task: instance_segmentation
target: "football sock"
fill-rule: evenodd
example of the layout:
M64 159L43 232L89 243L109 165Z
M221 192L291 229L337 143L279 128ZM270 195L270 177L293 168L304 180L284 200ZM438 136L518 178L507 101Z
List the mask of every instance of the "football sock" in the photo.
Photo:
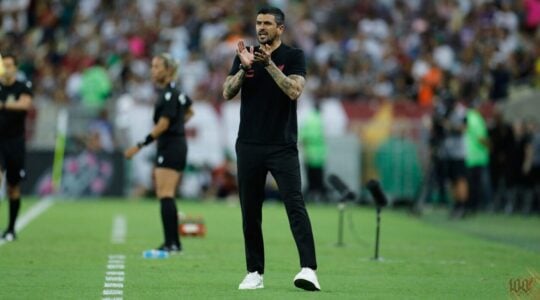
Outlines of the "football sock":
M15 198L17 199L10 199L9 204L9 221L7 231L14 231L15 229L15 223L19 212L20 206L20 202L21 204L20 198Z
M161 207L161 214L166 245L179 245L178 226L178 220L177 209L174 198L169 197L160 199Z

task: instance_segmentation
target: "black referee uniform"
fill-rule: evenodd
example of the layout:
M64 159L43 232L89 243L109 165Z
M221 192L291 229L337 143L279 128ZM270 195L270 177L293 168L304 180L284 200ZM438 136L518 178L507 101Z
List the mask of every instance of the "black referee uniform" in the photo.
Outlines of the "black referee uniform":
M290 225L299 253L301 267L317 268L313 235L310 222L301 191L301 182L297 143L297 102L290 99L279 87L261 64L255 63L247 72L241 86L241 119L236 147L240 200L241 204L247 268L248 272L258 272L263 275L265 267L263 237L261 228L264 191L267 173L270 172L276 181L288 216ZM306 76L305 58L302 50L290 47L282 43L271 55L271 59L286 76L293 75ZM237 55L229 74L234 75L239 71L240 61Z
M12 187L18 186L21 181L26 176L25 165L25 156L26 152L25 141L25 123L27 112L24 110L17 111L13 110L1 109L0 112L0 169L6 172L6 177L8 185ZM10 85L0 83L0 101L5 102L9 102L18 101L21 95L25 94L32 97L32 84L28 81L16 80ZM20 199L10 199L10 216L8 226L5 233L14 233L15 222L17 217L20 205Z
M183 171L186 165L187 151L187 144L185 134L184 119L187 112L192 104L192 100L185 94L180 92L176 87L174 82L170 82L165 88L158 90L159 94L159 98L155 105L153 120L156 125L161 117L169 118L169 127L157 138L157 153L155 163L156 168L164 168L173 169L179 172ZM178 232L178 224L177 209L173 198L165 198L160 200L165 243L162 247L165 249L182 249Z
M182 172L186 165L187 149L187 144L185 135L184 118L185 114L192 104L192 100L185 94L180 92L176 87L174 82L170 82L164 89L159 90L159 98L155 105L153 120L156 125L161 117L166 117L170 121L169 126L165 132L158 137L157 142L157 154L155 163L156 167L167 168L173 169Z

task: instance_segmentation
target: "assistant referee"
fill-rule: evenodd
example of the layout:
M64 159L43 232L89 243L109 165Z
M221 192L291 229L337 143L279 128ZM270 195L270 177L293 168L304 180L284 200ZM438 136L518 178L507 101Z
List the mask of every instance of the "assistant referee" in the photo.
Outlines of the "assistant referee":
M5 170L7 181L7 192L9 200L9 219L7 227L2 235L2 239L6 241L14 241L16 237L15 225L18 215L21 203L21 194L20 183L24 178L26 174L25 167L25 123L27 112L32 106L32 84L28 81L16 79L18 70L16 57L12 54L3 54L4 73L0 78L0 185L3 177L2 175Z
M154 173L156 194L160 201L161 215L164 237L164 242L156 249L169 252L178 252L182 250L178 229L178 214L174 197L182 172L186 165L187 147L184 124L193 116L192 101L187 95L183 93L176 87L175 80L178 66L169 54L161 54L153 57L151 67L152 80L157 87L159 96L155 105L153 119L155 124L152 130L143 141L125 151L125 157L129 159L143 147L148 145L157 139L157 152Z

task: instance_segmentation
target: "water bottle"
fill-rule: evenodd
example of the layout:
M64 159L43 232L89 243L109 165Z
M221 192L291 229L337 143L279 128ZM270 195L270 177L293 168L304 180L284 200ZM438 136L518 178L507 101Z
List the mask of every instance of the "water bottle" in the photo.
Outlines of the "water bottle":
M143 252L143 257L147 259L164 259L169 257L169 253L166 251L158 250L152 249L154 250L147 250Z

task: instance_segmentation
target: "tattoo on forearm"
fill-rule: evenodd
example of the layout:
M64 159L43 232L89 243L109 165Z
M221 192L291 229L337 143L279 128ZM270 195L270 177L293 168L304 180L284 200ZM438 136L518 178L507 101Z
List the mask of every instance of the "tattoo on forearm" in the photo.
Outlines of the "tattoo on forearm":
M291 75L287 77L275 64L271 63L266 69L279 87L281 88L281 90L293 100L298 99L302 92L304 85L305 81L304 77L297 75Z
M239 70L235 75L231 76L228 77L225 81L223 85L223 94L224 98L228 100L232 98L237 95L240 90L243 80L245 76L245 71L241 70Z

